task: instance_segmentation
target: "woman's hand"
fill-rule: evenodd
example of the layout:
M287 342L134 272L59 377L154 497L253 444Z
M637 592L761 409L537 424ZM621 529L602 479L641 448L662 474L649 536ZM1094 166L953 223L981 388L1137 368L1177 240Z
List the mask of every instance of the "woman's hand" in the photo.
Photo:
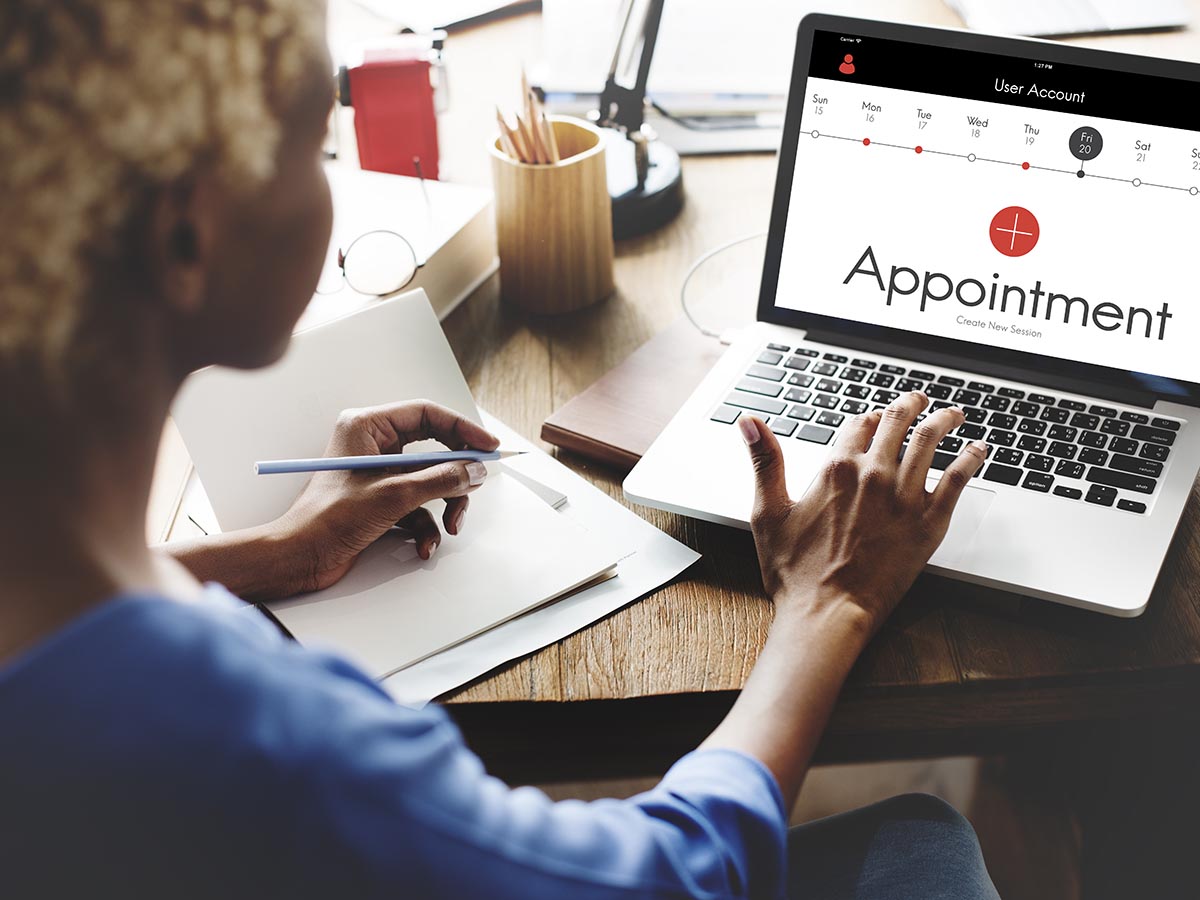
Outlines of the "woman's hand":
M959 495L986 458L986 444L970 443L946 469L933 491L926 491L926 480L937 443L965 420L957 407L941 408L916 425L902 461L897 460L908 429L929 400L917 391L900 397L884 410L864 414L847 423L825 467L800 499L793 503L786 491L783 454L775 436L760 420L745 416L738 420L753 461L757 489L751 522L765 586L782 614L797 611L820 614L833 609L849 610L867 638L876 631L907 591L945 535Z
M483 483L487 470L482 462L448 462L418 470L337 471L316 473L288 512L274 525L298 551L296 558L308 561L297 574L295 593L323 589L338 581L349 569L359 554L396 524L411 532L422 560L430 558L443 537L437 523L423 505L435 499L446 499L442 523L448 533L459 534L469 502L468 495ZM446 408L422 399L389 405L345 411L339 416L325 456L366 455L401 452L405 445L432 437L450 449L495 450L500 441L477 424Z

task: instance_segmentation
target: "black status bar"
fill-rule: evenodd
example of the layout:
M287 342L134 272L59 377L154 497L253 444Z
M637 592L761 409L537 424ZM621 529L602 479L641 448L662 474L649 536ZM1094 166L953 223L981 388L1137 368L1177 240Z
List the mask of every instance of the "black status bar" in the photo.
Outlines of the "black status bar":
M975 51L818 30L814 33L808 73L810 77L1009 105L1032 110L1043 110L1200 131L1200 83L1181 79L1087 67Z

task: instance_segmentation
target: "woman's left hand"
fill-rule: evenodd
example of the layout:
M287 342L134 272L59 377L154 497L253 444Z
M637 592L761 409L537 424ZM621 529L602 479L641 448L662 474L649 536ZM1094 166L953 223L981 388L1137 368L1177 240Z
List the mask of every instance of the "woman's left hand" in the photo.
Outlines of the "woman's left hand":
M300 551L299 558L309 561L298 574L297 592L319 590L334 584L348 571L359 554L396 524L411 532L421 559L429 559L443 538L441 531L424 504L436 499L447 500L442 522L448 534L460 533L469 502L468 495L482 484L488 471L482 462L448 462L417 470L334 471L316 473L288 512L274 526ZM407 444L433 438L452 450L470 449L493 450L500 446L497 438L477 424L447 408L423 399L344 412L340 415L325 453L327 457L401 452Z

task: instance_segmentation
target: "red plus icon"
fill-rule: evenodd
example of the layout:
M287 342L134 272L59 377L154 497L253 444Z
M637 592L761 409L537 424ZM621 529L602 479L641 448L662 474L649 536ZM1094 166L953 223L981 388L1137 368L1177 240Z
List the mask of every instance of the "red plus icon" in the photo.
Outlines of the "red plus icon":
M993 246L1002 254L1012 257L1024 256L1034 248L1039 238L1040 230L1036 217L1027 209L1017 206L1011 206L998 211L991 221L989 233Z

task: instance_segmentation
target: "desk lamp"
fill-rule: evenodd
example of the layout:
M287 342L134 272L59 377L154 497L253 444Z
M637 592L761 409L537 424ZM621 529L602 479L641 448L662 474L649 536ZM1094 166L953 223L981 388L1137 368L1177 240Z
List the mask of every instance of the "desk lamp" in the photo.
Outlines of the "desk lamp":
M621 238L647 233L667 223L680 211L683 201L681 162L678 153L658 140L644 122L647 80L663 10L664 0L625 0L619 18L620 30L596 119L606 142L607 178L611 198L614 237Z

